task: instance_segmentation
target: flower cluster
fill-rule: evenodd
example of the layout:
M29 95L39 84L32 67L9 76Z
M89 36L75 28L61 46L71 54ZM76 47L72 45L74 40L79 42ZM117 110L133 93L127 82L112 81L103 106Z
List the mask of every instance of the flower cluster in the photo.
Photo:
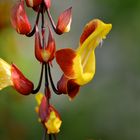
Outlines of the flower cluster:
M51 94L55 93L58 95L66 94L71 99L75 98L81 86L85 85L93 79L95 72L96 65L95 58L95 49L102 41L110 31L112 27L112 24L107 24L102 21L98 19L94 19L85 25L84 29L81 35L79 40L79 44L78 49L74 50L70 48L66 48L58 50L56 49L56 45L52 30L53 29L56 34L60 35L66 32L69 32L70 30L72 19L72 9L71 7L63 11L58 18L57 24L56 25L50 12L51 4L51 0L21 0L13 6L11 13L11 21L12 25L17 32L22 35L26 35L28 37L32 37L34 34L34 54L37 60L41 65L41 70L39 82L37 87L35 89L33 82L27 79L24 75L14 63L10 65L2 59L0 59L0 90L8 86L11 86L22 95L36 94L36 98L38 105L35 109L37 113L39 118L39 122L43 125L45 132L49 135L50 139L52 135L56 138L56 134L60 131L60 127L62 122L59 114L57 110L53 106L50 102ZM63 73L56 87L54 83L51 72L51 67L53 64L52 62L55 58L57 63L60 67ZM25 4L36 12L36 20L34 26L32 27L25 10ZM40 88L42 84L43 77L43 73L45 73L45 78L44 94L40 92ZM45 13L48 15L49 23L45 18ZM46 42L46 35L48 36ZM50 24L52 27L51 29Z

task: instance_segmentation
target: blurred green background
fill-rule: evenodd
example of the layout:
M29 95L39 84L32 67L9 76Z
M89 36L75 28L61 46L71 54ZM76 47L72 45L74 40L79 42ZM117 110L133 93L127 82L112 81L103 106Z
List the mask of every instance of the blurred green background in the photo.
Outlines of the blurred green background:
M101 19L107 23L112 23L113 27L112 31L104 42L102 48L98 47L96 50L96 58L97 62L96 69L96 74L92 82L81 88L81 92L71 103L66 96L59 96L53 95L51 101L60 113L63 121L61 131L58 136L58 140L140 140L140 61L140 46L139 48L140 40L140 1L138 0L92 0L60 0L58 1L52 0L52 5L51 12L56 22L58 14L68 7L73 6L73 21L70 33L59 36L55 35L57 44L57 48L71 47L76 48L78 44L79 39L82 29L87 22L93 18L97 18ZM10 87L9 87L0 92L0 140L41 140L43 132L42 127L37 120L37 116L34 110L36 103L33 95L26 97L22 96L17 93ZM23 72L30 79L37 85L40 71L40 64L35 59L33 50L34 44L34 39L19 35L15 31L11 26L9 19L10 9L15 1L7 0L0 0L0 57L4 59L10 63L14 62ZM61 73L58 67L54 62L53 76L55 80L56 84ZM31 9L27 9L30 21L33 23L35 19L35 15Z

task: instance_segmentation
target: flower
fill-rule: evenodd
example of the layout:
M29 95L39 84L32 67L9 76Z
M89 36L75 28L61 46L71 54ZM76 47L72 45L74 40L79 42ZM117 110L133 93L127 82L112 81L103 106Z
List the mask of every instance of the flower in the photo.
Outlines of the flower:
M42 93L38 93L36 96L36 98L38 105L35 109L39 116L39 123L40 121L47 130L47 133L50 134L54 134L59 132L60 130L61 125L62 121L61 122L60 116L54 107L48 103L46 96L45 97Z
M54 37L53 39L53 35L51 30L48 26L49 30L48 41L47 46L46 43L44 49L41 44L40 36L39 31L37 26L36 25L35 40L35 55L37 60L41 62L49 62L53 60L54 59L56 47Z
M102 40L106 38L106 36L109 32L111 30L112 26L111 24L106 24L100 20L99 19L95 19L91 21L86 25L80 38L79 45L79 47L75 50L73 50L69 48L58 50L56 53L56 60L64 74L58 83L58 89L66 94L67 94L71 97L69 98L73 98L77 95L79 87L77 86L81 86L86 84L91 81L95 73L95 48L99 45ZM73 86L77 88L73 90L69 87L73 87Z
M21 72L14 64L10 65L2 59L0 57L0 90L1 90L6 87L8 86L12 86L20 93L24 95L27 95L31 93L33 89L33 87L34 87L32 82L27 79Z
M57 27L56 25L56 30L57 34L61 35L62 34L66 32L69 32L70 30L72 19L72 7L71 7L67 9L63 12L62 12L58 18Z
M24 35L29 33L31 29L31 26L26 13L25 11L24 4L24 0L21 0L21 1L14 5L11 12L11 21L12 25L16 30L19 34L23 34Z

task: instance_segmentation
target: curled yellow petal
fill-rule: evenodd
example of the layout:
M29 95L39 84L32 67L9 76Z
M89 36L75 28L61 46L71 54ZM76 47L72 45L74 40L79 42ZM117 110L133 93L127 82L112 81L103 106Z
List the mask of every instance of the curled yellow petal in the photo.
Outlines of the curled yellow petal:
M11 66L6 62L2 59L0 57L0 90L8 86L9 86L13 85L11 78Z
M73 80L73 82L81 86L82 85L86 84L91 81L95 73L96 66L95 53L95 49L102 41L102 40L106 38L106 36L110 31L112 27L112 25L111 24L107 24L102 21L98 19L93 19L95 20L90 21L84 28L83 32L80 38L79 45L79 46L76 51L73 50L68 48L59 50L56 53L56 60L59 65L64 73L64 75L68 78Z
M95 55L94 51L97 46L99 45L102 40L106 38L106 36L109 32L111 30L112 26L111 24L107 24L98 19L93 19L95 20L90 21L85 27L81 36L79 46L77 50L76 51L77 56L76 57L74 61L73 67L76 74L77 74L77 78L75 80L76 83L80 85L83 85L89 82L93 77L95 73L96 66Z
M91 20L89 23L88 22L85 26L82 34L80 38L80 45L78 49L78 50L80 49L84 49L84 47L88 46L90 43L94 49L97 47L101 40L106 38L106 36L110 31L112 28L112 24L107 24L102 21L98 19L93 19L95 20Z
M74 60L74 63L73 68L75 71L75 73L77 76L75 80L76 83L80 85L83 85L87 83L92 80L93 77L95 73L95 62L96 64L95 58L95 54L93 50L91 53L90 51L86 58L81 58L83 57L79 55L78 54Z
M50 134L54 134L59 132L60 131L60 127L62 122L59 117L58 117L54 111L51 111L48 121L45 123L45 125L47 129L47 133Z

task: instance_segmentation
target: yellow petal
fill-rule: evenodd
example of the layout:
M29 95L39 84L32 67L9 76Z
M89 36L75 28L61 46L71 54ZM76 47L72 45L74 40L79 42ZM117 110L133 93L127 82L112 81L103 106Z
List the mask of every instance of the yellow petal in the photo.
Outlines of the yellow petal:
M60 118L57 117L54 111L53 110L50 114L50 116L48 120L45 124L45 125L47 129L47 133L50 134L54 134L59 132L60 131L60 127L62 122L60 119Z
M103 38L104 40L107 34L108 34L112 27L112 25L110 24L106 24L101 21L102 20L96 19L91 21L85 26L85 27L80 39L80 45L76 52L77 55L74 61L74 70L77 76L76 77L75 82L80 85L83 85L89 82L93 77L95 73L95 55L94 51L95 49L99 44L102 40Z
M11 66L6 62L2 59L0 57L0 90L8 86L14 85L13 84L13 83L11 79Z
M82 51L87 47L85 46L89 46L89 44L91 44L94 50L97 47L102 40L103 39L105 39L107 34L109 33L112 27L112 24L107 24L102 21L98 19L93 19L95 20L92 20L87 24L86 25L80 38L80 45L78 49L78 52L79 50L82 54Z
M78 85L82 85L86 84L91 81L95 73L95 62L96 64L95 59L95 55L93 50L86 59L85 57L85 59L86 63L82 64L82 59L78 54L77 57L74 61L74 66L75 72L77 76L75 80L74 80Z
M40 93L37 93L35 97L38 105L42 104L41 103L42 97L43 99L43 94L39 92Z

